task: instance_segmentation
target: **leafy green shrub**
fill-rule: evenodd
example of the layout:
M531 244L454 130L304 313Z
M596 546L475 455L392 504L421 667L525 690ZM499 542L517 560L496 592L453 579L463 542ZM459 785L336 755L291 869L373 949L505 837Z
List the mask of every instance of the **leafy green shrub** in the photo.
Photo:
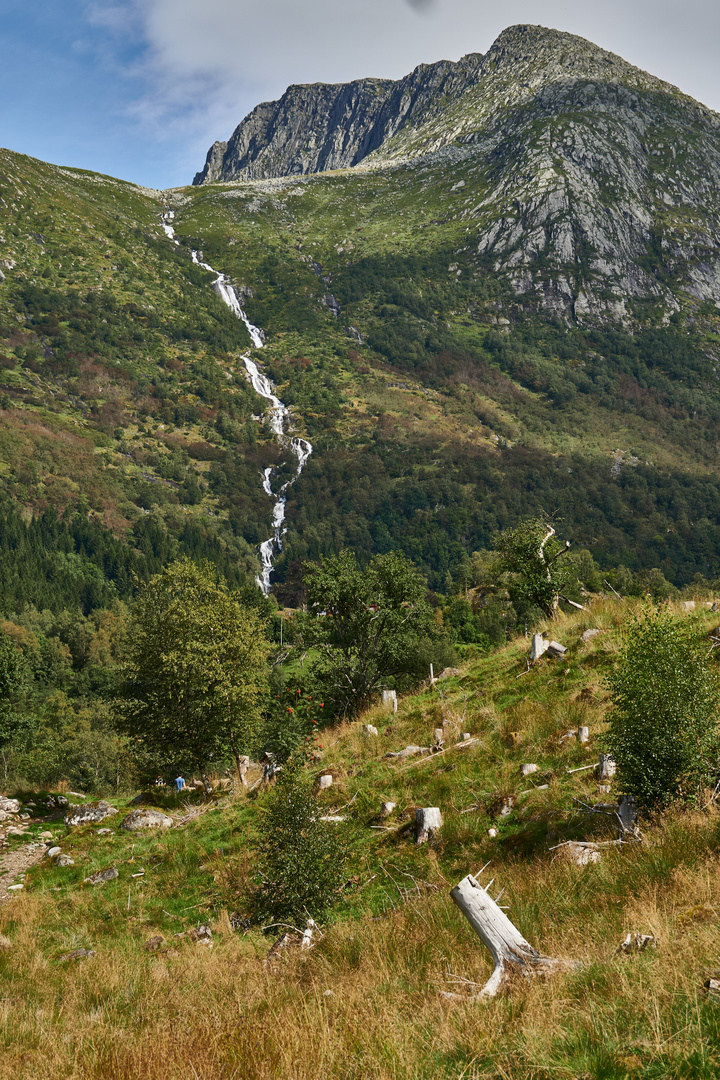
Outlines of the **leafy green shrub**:
M289 922L301 926L309 916L318 919L336 901L345 866L345 853L336 825L319 820L319 811L312 792L312 782L296 756L285 764L263 810L260 825L259 854L259 881L252 898L255 916L262 921Z
M620 788L648 806L660 806L677 797L691 799L717 763L718 745L717 709L718 679L703 648L693 634L692 627L663 611L648 613L632 621L624 648L614 669L608 678L613 700L607 744L617 763Z

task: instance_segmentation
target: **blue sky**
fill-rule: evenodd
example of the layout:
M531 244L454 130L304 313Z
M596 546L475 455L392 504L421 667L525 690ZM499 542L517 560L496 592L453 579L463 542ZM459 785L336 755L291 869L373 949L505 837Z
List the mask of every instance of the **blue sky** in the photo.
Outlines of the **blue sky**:
M486 50L503 27L518 22L534 22L581 34L674 84L720 111L720 73L716 59L720 35L720 5L714 0L608 0L587 5L568 0L506 0L502 5L481 0L252 0L1 0L3 60L0 76L0 145L57 163L98 170L156 188L189 183L213 140L226 137L257 102L279 96L289 82L340 81L371 75L399 78L418 63Z

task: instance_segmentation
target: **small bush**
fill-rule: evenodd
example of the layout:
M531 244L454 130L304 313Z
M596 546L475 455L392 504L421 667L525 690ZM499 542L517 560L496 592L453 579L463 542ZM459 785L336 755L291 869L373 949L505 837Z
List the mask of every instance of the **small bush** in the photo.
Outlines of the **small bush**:
M262 813L259 846L259 881L252 899L255 916L262 921L288 922L302 927L308 916L319 919L337 899L345 868L345 852L337 831L338 825L319 821L319 811L312 793L312 782L295 756L286 763Z
M647 806L660 806L677 797L691 799L716 766L718 753L717 708L718 680L706 654L688 624L677 620L665 611L646 614L631 623L627 639L618 661L608 680L613 700L607 744L617 763L620 788Z

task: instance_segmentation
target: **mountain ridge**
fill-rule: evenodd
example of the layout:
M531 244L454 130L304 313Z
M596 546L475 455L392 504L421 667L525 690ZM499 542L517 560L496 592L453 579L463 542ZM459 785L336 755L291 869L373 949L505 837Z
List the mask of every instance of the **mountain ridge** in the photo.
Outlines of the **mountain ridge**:
M346 83L291 84L279 100L259 103L236 128L228 141L216 141L208 152L204 168L195 175L193 184L299 175L331 169L352 167L384 149L399 131L427 120L434 113L447 111L448 98L458 101L471 90L508 72L516 85L507 87L506 106L528 98L523 92L560 76L621 79L638 89L675 94L711 116L711 112L681 93L678 88L635 67L622 58L576 35L527 24L518 24L503 31L485 54L472 52L455 61L442 60L418 66L400 80L367 77ZM561 51L559 67L553 72L552 54ZM451 132L444 142L445 146L461 133Z

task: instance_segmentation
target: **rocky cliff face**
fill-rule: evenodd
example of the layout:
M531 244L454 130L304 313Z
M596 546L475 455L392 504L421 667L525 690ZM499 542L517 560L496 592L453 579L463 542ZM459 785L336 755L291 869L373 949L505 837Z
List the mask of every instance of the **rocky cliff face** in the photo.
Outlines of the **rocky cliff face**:
M624 322L634 301L658 305L668 314L677 308L682 290L699 300L720 300L720 117L669 85L579 37L538 27L517 25L503 32L487 53L421 67L399 82L368 79L345 85L292 86L279 102L261 104L240 124L227 144L216 143L195 183L273 178L355 167L392 168L398 164L437 165L474 161L477 183L468 184L463 217L488 268L508 281L515 292L546 310L583 321L609 317Z

